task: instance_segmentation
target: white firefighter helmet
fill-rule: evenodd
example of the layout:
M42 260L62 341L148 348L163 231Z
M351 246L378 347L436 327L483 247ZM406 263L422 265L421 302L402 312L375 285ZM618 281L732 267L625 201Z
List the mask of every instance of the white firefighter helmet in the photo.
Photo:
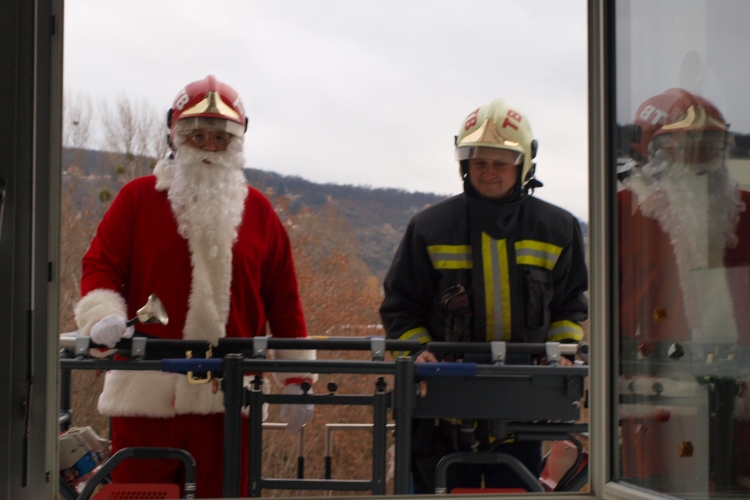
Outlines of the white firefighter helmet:
M528 119L521 111L500 99L495 99L490 103L475 110L464 119L456 139L456 159L460 162L478 157L488 157L499 156L521 167L520 176L523 187L534 177L534 165L532 161L536 154L537 142L534 138ZM466 174L462 165L462 176Z

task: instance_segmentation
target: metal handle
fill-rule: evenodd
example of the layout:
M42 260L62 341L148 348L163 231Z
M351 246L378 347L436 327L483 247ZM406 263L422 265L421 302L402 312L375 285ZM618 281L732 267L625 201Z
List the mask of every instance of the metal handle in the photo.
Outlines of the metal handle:
M2 235L3 207L4 203L6 188L5 178L0 178L0 238Z

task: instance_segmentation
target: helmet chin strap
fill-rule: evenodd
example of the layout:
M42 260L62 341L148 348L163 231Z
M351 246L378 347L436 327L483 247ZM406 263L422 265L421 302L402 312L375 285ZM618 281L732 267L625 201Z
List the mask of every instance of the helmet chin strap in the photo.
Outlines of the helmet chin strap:
M168 146L170 150L169 159L174 159L176 148L171 138L169 133L166 134L166 139Z

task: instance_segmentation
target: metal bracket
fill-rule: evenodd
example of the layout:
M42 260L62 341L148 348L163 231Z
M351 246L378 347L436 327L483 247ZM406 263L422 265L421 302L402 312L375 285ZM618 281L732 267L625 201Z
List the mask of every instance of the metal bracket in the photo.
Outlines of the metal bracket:
M385 338L372 338L370 342L371 346L371 353L373 361L383 361L385 356Z
M588 365L589 363L589 344L584 342L580 342L578 345L577 353L582 360L583 360L584 364Z
M561 344L558 342L546 342L545 344L547 365L558 365L560 361L561 355Z
M136 358L143 358L146 353L146 347L147 339L144 337L133 337L131 343L131 357L135 359Z
M194 375L192 371L188 371L186 375L188 383L196 385L199 384L204 384L210 382L212 379L212 372L206 372L206 377L198 377ZM206 352L206 359L211 358L212 356L212 347L210 343ZM192 359L192 351L188 350L185 354L187 359Z
M86 336L80 336L75 338L75 353L74 353L76 357L81 357L81 359L86 357L90 348L90 337Z
M262 380L259 375L256 374L250 384L249 391L252 392L262 392Z
M2 233L3 211L5 197L6 189L6 182L4 178L0 178L0 237Z
M253 358L260 358L264 359L267 357L268 341L268 336L259 336L253 338Z
M507 348L506 342L502 341L490 341L492 364L504 365L505 364Z

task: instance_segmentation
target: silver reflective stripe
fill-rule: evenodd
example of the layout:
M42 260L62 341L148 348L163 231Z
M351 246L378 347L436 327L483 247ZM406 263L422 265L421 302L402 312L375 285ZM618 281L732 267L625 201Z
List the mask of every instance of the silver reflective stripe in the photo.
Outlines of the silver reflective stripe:
M503 326L501 318L502 308L502 286L496 286L493 282L493 294L492 298L494 305L495 316L496 316L493 327L493 340L498 341L503 341ZM499 263L498 246L495 240L491 240L490 249L491 247L492 277L501 277Z
M486 341L501 341L510 339L511 329L511 304L507 244L507 240L496 240L482 232L482 259L485 297L486 333Z

